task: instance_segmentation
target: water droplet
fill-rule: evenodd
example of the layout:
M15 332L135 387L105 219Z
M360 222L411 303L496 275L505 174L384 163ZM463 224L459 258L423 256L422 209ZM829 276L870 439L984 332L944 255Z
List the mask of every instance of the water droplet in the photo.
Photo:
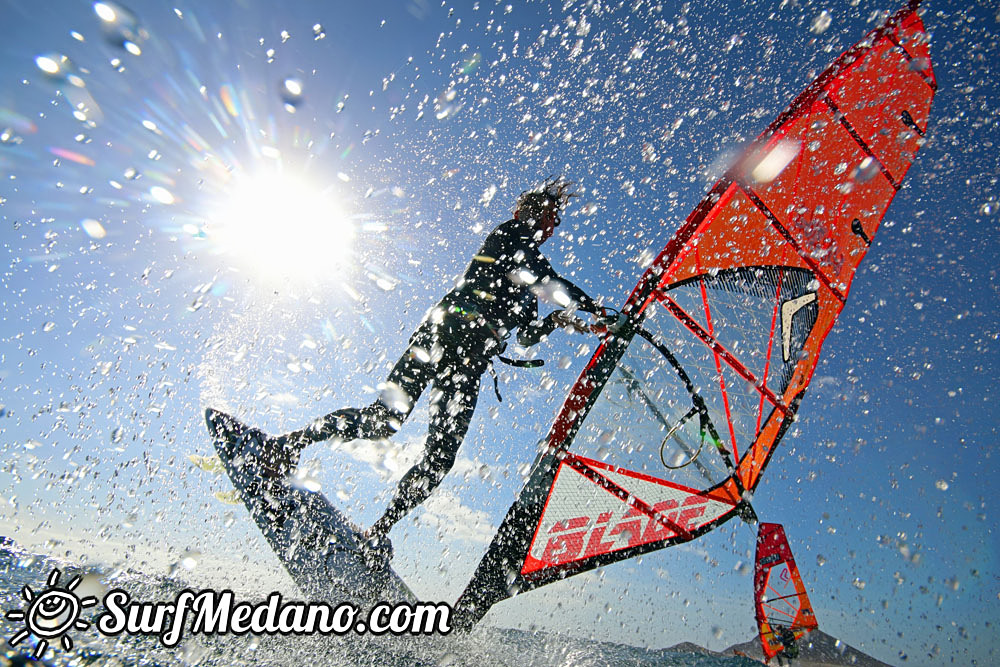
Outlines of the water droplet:
M394 383L387 383L381 388L380 397L380 401L385 405L389 406L393 410L402 413L408 413L412 405L412 399L401 386Z
M758 163L754 166L750 173L751 178L758 183L768 183L776 179L797 156L799 152L799 145L793 142L782 140L769 149L767 153L761 156Z
M304 86L300 79L293 77L286 77L281 83L279 92L287 110L292 113L302 104L304 100L303 96Z
M105 22L113 22L117 20L117 16L112 5L104 2L99 2L94 4L95 13Z
M136 56L141 54L140 44L148 37L148 33L139 24L137 17L129 10L118 4L107 0L93 4L94 10L100 20L100 27L106 41L114 46L121 48Z
M198 562L201 557L201 553L199 551L188 549L181 556L175 566L187 570L192 570L197 566Z
M88 236L94 239L103 239L106 235L106 231L99 221L90 218L86 218L80 221L80 226Z
M173 194L165 188L159 186L155 186L150 189L150 194L157 202L168 205L174 204L176 200Z
M42 56L36 57L35 61L40 70L46 74L55 76L61 72L62 68L61 62L69 60L64 56L56 56Z
M108 592L109 587L103 580L103 575L99 572L96 571L83 574L79 584L74 588L74 592L78 598L94 597L100 599Z
M810 26L810 32L819 35L826 31L830 26L832 22L832 16L828 10L823 10L819 15L815 17Z
M321 482L316 478L310 475L307 475L301 478L296 477L292 485L310 492L319 492L322 488Z
M76 66L64 55L56 53L49 53L36 57L35 61L36 65L50 81L57 83L68 83L76 87L81 88L86 86Z
M853 180L862 183L867 182L876 176L880 172L878 163L875 159L869 156L862 160L852 173Z
M209 656L211 650L208 646L197 643L194 641L189 641L184 646L182 652L182 658L183 662L190 665L203 664Z

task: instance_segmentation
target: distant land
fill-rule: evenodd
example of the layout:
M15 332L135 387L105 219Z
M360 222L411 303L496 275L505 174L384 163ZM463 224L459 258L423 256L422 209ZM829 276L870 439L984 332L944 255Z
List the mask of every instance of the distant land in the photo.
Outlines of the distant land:
M792 663L806 667L837 666L868 667L891 667L886 663L882 662L819 630L808 634L800 644L799 658ZM722 651L713 651L690 642L684 642L662 650L664 652L698 653L713 656L724 657L742 655L762 661L764 657L760 642L755 638L732 646ZM777 661L772 661L772 665L776 665Z

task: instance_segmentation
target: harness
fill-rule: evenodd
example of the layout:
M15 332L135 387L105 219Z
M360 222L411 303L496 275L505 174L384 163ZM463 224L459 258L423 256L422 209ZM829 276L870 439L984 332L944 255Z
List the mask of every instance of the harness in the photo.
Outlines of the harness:
M499 347L498 352L490 357L488 361L489 371L493 381L494 391L498 401L502 403L503 399L499 389L499 380L493 360L494 356L506 365L518 368L541 368L545 363L543 359L513 359L502 355L507 347L507 341L510 336L510 332L497 328L476 310L452 303L447 305L447 313L456 315L469 322L475 322L481 326L485 327L497 342ZM587 313L591 310L580 309Z
M469 322L475 322L481 326L485 327L497 342L499 350L497 354L491 356L489 360L489 371L493 381L494 391L498 401L502 403L503 399L499 389L499 379L494 365L493 356L497 358L503 363L512 367L525 368L538 368L544 365L544 359L531 359L519 360L503 356L510 333L495 326L478 312L455 304L449 304L446 311L450 314L455 315Z

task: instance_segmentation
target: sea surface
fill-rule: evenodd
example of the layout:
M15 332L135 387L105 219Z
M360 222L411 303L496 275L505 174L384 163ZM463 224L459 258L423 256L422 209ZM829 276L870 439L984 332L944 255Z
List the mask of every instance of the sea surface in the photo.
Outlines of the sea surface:
M466 634L453 633L446 636L359 636L354 634L344 637L263 635L185 636L177 647L165 648L156 636L121 635L113 638L99 634L92 620L105 609L100 603L85 610L80 619L91 622L89 629L68 631L74 645L68 650L59 645L59 638L52 641L41 662L30 659L37 647L37 638L31 637L12 647L8 643L25 625L25 621L5 618L1 625L4 643L0 665L93 665L157 667L171 665L278 665L319 664L337 667L342 665L429 666L451 667L489 665L501 667L583 666L669 666L758 665L749 659L640 648L557 634L483 627ZM82 583L73 590L78 597L95 596L113 588L125 589L136 601L171 601L186 585L182 578L123 571L84 570L7 545L0 548L0 607L7 615L11 610L26 609L25 585L35 597L49 589L48 580L54 568L61 570L58 585L64 587L78 575L83 575Z

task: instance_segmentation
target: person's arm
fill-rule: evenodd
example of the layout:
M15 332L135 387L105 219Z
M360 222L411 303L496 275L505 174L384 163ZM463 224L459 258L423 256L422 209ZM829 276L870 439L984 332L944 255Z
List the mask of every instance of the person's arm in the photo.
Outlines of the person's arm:
M536 279L538 284L545 285L555 280L563 288L569 298L583 311L600 315L602 309L590 296L575 284L557 274L549 262L537 249L534 253L529 253L525 263L527 269Z
M557 276L557 279L566 290L571 300L577 303L580 310L590 313L599 315L603 309L587 294L580 288L569 280Z
M582 320L563 310L557 310L552 312L540 321L536 319L519 329L517 338L518 344L524 347L530 347L538 343L544 337L549 335L558 327L568 328L580 333L600 333L595 327L587 324Z
M555 311L541 320L535 319L518 329L517 340L518 344L524 347L531 347L539 343L542 338L547 336L553 332L559 325L555 317Z

